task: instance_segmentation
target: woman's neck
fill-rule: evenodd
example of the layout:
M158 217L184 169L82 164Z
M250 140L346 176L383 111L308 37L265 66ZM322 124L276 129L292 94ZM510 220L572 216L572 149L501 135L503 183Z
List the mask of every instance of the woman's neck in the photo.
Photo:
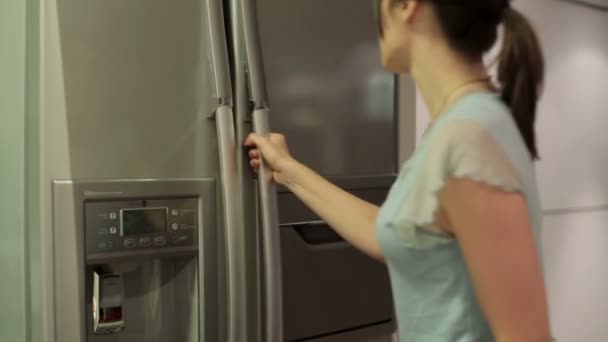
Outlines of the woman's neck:
M449 47L441 46L429 47L426 52L421 50L418 56L413 56L411 74L420 90L424 100L428 107L433 121L444 112L456 101L462 96L473 91L491 89L486 70L481 60L473 61L464 58L456 54Z

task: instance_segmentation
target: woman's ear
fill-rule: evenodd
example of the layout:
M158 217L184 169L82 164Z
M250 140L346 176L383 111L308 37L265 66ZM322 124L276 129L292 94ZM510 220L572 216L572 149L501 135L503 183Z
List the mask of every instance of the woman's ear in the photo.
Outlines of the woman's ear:
M420 9L421 4L421 0L406 0L401 2L396 6L395 10L398 11L400 19L405 23L411 23L414 18Z

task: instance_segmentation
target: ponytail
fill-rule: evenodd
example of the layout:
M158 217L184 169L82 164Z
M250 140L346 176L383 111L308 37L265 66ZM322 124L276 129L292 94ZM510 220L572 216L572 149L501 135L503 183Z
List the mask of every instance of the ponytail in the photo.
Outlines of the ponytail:
M461 0L457 1L437 0L428 0L433 4L436 14L444 33L452 47L466 56L479 57L489 50L495 44L497 37L497 26L502 22L504 28L503 45L499 58L498 75L498 81L502 90L501 97L504 103L510 107L514 120L526 145L532 159L538 159L539 154L537 150L534 126L536 117L537 102L539 98L544 76L544 59L537 35L526 18L511 6L511 0ZM382 19L380 15L382 0L377 0L376 7L378 14L378 28L381 36L383 31ZM391 4L401 3L408 0L390 0Z
M526 18L514 8L506 7L503 19L504 29L503 46L499 57L498 80L502 88L501 98L510 108L515 121L532 158L536 160L539 156L537 147L534 127L536 116L537 104L540 94L544 76L544 59L537 35Z

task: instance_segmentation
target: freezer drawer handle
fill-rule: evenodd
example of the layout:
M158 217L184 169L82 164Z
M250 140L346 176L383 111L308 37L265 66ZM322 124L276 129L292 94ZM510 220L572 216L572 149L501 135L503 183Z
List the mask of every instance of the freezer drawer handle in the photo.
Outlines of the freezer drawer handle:
M323 222L313 222L309 223L305 223L290 225L294 230L307 244L312 245L318 245L342 243L346 243L346 241L328 225Z

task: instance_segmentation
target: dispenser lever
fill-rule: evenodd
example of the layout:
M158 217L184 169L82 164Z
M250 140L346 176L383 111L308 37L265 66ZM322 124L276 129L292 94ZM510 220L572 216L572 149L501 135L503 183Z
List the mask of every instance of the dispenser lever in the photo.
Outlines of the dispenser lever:
M93 272L93 325L95 334L112 334L120 332L124 329L123 311L123 282L122 275L118 274L102 274L97 272Z

